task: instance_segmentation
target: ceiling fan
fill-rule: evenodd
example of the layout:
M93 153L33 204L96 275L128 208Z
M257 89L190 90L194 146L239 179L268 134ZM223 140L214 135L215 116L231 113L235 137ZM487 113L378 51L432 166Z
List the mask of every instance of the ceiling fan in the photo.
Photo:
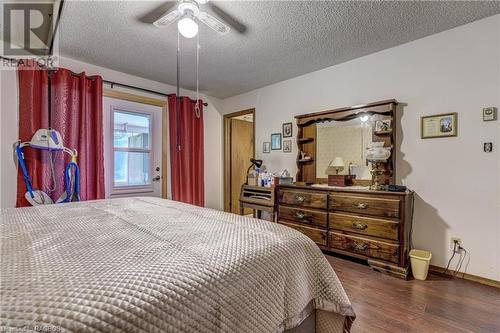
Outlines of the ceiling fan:
M227 34L230 30L229 25L205 12L200 10L200 6L205 4L210 0L178 0L176 7L163 15L152 23L157 27L162 28L166 27L175 21L178 20L177 26L180 34L187 38L192 38L196 36L198 32L198 25L195 21L199 20L220 34Z

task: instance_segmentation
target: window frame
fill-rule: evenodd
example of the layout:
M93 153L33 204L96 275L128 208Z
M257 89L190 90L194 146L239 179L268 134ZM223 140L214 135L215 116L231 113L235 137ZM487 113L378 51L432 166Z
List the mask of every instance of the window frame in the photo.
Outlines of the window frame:
M142 193L150 193L154 192L154 186L152 178L154 170L153 164L154 144L154 135L153 131L154 115L153 111L143 111L133 110L129 108L116 106L112 106L110 114L111 119L110 126L110 149L111 153L110 164L112 178L111 181L111 195ZM149 125L149 149L139 148L130 148L114 147L114 115L115 111L136 115L148 115L150 120ZM141 185L137 185L115 186L115 151L149 153L149 165L150 177L149 184Z

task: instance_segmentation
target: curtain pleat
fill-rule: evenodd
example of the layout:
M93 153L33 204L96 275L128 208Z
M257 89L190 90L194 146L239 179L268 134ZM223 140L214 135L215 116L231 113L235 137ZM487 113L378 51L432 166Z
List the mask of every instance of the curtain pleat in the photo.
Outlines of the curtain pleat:
M195 112L195 104L187 97L180 97L178 101L179 103L179 109L177 113L177 97L174 95L168 96L169 122L171 177L172 199L175 200L199 206L204 206L205 202L204 197L204 137L203 114L203 105L201 99L198 103L200 112L198 119Z

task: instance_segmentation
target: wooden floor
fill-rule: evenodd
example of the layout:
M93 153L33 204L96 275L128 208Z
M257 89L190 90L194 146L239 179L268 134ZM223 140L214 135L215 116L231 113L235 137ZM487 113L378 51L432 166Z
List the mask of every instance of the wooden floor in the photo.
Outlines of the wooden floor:
M460 279L450 279L431 274L426 281L419 281L415 280L405 281L372 271L368 266L331 256L325 256L336 272L353 306L357 317L350 332L356 333L397 332L451 332L455 333L470 332L500 332L500 289Z

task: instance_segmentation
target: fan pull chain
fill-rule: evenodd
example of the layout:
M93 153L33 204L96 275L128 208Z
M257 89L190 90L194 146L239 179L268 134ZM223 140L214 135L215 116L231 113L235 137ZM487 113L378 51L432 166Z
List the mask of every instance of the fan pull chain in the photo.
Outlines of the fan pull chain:
M196 53L196 95L195 106L194 108L196 117L200 119L201 115L199 104L199 54L200 46L199 39L200 33L197 34Z
M179 116L180 110L180 56L180 34L178 30L177 33L177 79L176 104L175 123L176 127L176 145L177 151L181 151L180 136L180 125L179 120L180 114Z

